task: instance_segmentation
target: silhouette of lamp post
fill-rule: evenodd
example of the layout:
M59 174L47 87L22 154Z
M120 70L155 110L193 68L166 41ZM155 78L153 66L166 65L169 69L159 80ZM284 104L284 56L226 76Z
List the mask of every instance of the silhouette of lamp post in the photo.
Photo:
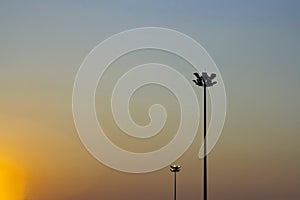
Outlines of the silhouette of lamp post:
M180 171L181 170L181 166L177 165L171 165L170 167L170 171L174 173L174 200L176 200L176 173Z
M211 87L217 83L215 80L214 82L212 81L216 76L216 74L212 73L210 76L205 72L202 73L202 76L200 76L197 72L193 74L196 76L196 79L192 81L198 86L201 87L203 87L204 95L203 94L204 102L204 121L203 125L204 149L204 163L203 174L204 172L203 179L203 200L207 200L207 154L206 156L207 151L207 147L206 142L207 144L206 137L206 89L207 87Z

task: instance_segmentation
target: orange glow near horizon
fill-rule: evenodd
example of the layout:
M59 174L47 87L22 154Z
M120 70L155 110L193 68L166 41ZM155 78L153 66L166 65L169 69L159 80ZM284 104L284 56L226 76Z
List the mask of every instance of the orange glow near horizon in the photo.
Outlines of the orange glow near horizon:
M14 167L14 166L2 161L0 161L0 200L23 200L24 198L24 188L25 186L24 181L24 177L21 171Z

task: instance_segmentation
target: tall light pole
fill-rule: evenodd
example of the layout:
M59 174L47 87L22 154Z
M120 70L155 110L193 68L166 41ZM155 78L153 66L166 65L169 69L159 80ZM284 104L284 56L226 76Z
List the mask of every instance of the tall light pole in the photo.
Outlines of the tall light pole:
M193 74L196 76L196 79L192 81L198 86L201 87L203 87L204 93L203 97L204 99L204 117L203 130L204 152L204 158L203 177L203 200L207 200L207 157L206 152L207 154L206 135L206 88L214 85L217 83L216 81L212 82L212 81L216 76L217 75L213 73L209 76L206 72L202 72L202 76L200 76L197 72Z
M180 171L181 170L181 166L177 165L171 165L170 167L170 171L174 173L174 200L176 200L176 173Z

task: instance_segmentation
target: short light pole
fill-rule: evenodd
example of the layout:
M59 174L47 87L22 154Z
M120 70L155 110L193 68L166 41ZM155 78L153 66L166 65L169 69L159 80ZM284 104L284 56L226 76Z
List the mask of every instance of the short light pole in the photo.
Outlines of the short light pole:
M206 142L207 144L206 135L206 88L214 85L218 82L214 81L215 82L211 81L216 77L216 74L212 73L210 76L205 72L202 73L202 76L200 76L197 72L193 74L196 76L196 79L192 81L198 86L201 87L203 87L204 95L203 94L204 102L204 119L203 128L204 152L204 158L203 177L203 200L207 200L207 154L206 156L207 151L207 147Z
M174 200L176 200L176 173L180 171L181 170L181 166L177 165L171 165L170 167L170 171L174 173Z

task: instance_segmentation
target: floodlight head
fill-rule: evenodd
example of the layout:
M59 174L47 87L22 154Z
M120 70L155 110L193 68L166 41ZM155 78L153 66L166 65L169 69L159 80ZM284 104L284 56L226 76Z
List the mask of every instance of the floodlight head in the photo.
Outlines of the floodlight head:
M210 87L216 84L217 83L216 81L212 81L215 77L216 79L216 75L217 74L213 73L210 75L207 74L207 72L202 72L202 76L200 76L196 71L194 74L196 77L196 79L192 81L198 86L202 86L201 87L205 86L206 87Z
M170 171L173 172L179 172L181 170L181 166L179 165L171 165L170 167Z
M216 76L215 72L214 74L213 72L210 77L210 79L214 79Z
M202 75L202 77L204 80L205 81L209 80L210 78L207 73L208 72L203 72Z
M193 74L197 77L195 78L200 78L200 74L199 76L198 72L196 72Z
M196 77L196 79L192 81L198 86L203 86L204 83L203 78L204 77L200 76L196 71L194 74Z

